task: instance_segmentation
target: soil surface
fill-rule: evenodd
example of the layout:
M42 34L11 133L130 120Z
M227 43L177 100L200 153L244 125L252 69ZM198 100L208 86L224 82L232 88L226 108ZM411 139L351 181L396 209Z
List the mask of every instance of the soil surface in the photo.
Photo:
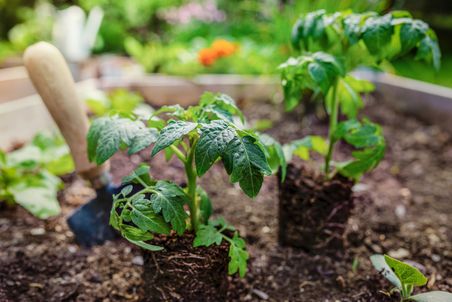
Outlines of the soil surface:
M202 301L209 302L223 302L227 294L228 286L228 276L227 278L229 244L224 240L219 246L215 244L209 247L193 247L194 234L190 233L186 233L183 237L178 236L174 234L168 237L163 235L156 237L153 241L156 245L164 247L165 250L157 252L147 252L143 254L145 271L143 276L144 294L147 302L166 301L174 301L189 302L199 300L199 297L204 297Z
M354 201L352 188L355 182L338 174L326 181L324 174L316 171L306 169L302 162L288 163L286 176L284 182L279 182L279 223L278 240L281 245L300 248L310 253L322 254L339 257L341 256L346 241L345 234L350 216L354 207Z
M278 203L277 180L274 176L267 178L259 196L253 200L246 197L236 185L231 185L221 164L216 166L200 181L214 202L215 215L222 215L238 229L247 242L250 254L249 271L244 279L231 276L227 301L270 301L371 302L398 301L397 297L387 297L390 286L370 265L369 256L375 253L385 253L404 260L409 260L429 277L428 285L416 291L439 290L452 291L452 138L439 128L398 113L370 98L365 112L373 121L382 123L388 147L386 157L376 170L368 174L354 187L357 203L347 229L348 247L338 259L310 254L294 248L280 247L277 243L278 221ZM92 249L82 249L76 245L65 221L70 212L93 197L93 192L78 177L66 177L67 188L59 194L63 212L59 217L45 221L37 220L19 207L0 210L0 301L139 301L143 298L142 285L143 256L139 249L124 241L110 242ZM327 133L326 123L312 115L302 119L297 113L286 114L279 111L280 106L267 102L244 107L245 113L251 121L264 118L274 121L274 127L269 133L284 142L313 133ZM149 149L129 158L121 154L115 156L112 161L114 180L118 181L139 163L149 159ZM162 156L158 156L150 162L154 177L169 177L180 184L184 183L182 166L176 162L165 163ZM346 157L351 149L339 145L337 159Z

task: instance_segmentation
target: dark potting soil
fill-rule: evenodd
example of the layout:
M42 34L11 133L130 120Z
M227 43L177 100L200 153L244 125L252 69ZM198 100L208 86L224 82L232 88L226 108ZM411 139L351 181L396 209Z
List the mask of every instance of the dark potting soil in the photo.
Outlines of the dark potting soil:
M287 174L284 182L278 182L279 188L279 222L278 239L281 245L300 248L310 253L327 254L333 257L340 257L346 241L344 237L348 221L354 207L354 200L352 194L353 181L338 174L327 180L323 174L306 168L299 160L294 163L290 163L287 168Z
M389 298L386 294L391 285L375 272L368 259L374 253L388 253L394 257L413 261L429 278L429 283L419 291L436 290L452 291L452 138L439 128L395 112L371 99L365 111L371 119L382 124L388 146L386 157L375 171L367 175L354 187L357 203L347 228L348 247L339 259L307 253L302 250L279 246L277 242L278 224L277 178L267 178L260 194L254 201L247 198L236 185L230 185L222 167L217 165L201 181L214 203L215 215L222 215L239 230L246 240L251 257L246 278L231 277L228 291L228 301L264 301L375 302L398 301L397 297ZM73 209L89 200L94 193L79 180L69 182L60 197L63 213L58 217L45 221L39 221L20 208L0 210L0 301L138 301L144 297L142 276L143 256L139 249L122 240L88 250L78 248L64 220ZM283 115L271 102L245 106L244 111L251 121L264 118L274 120L274 128L267 132L284 142L313 133L327 133L326 124L311 116L301 119L296 113ZM161 155L151 161L151 171L155 177L169 177L180 184L184 182L182 166L175 162L165 163ZM141 161L149 159L149 150L128 158L124 155L115 156L112 162L113 173L116 181L128 173ZM337 159L345 158L351 149L339 145Z
M189 302L193 301L208 302L218 302L225 301L228 288L228 279L227 275L228 265L228 256L229 246L227 242L222 242L220 246L214 245L208 248L204 247L193 247L194 235L186 233L183 237L175 236L168 237L164 236L155 237L153 243L166 249L164 251L143 253L144 261L143 289L144 293L144 300L148 302L161 301L182 301Z

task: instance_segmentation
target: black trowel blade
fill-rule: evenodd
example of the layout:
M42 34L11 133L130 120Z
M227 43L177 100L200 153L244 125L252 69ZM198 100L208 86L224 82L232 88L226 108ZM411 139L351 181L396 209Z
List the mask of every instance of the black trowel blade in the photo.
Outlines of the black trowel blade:
M89 247L102 244L106 241L115 239L119 236L116 230L111 227L109 223L110 212L113 204L113 200L112 195L122 188L106 186L96 190L97 197L74 211L67 221L68 224L75 236L75 240L83 247Z

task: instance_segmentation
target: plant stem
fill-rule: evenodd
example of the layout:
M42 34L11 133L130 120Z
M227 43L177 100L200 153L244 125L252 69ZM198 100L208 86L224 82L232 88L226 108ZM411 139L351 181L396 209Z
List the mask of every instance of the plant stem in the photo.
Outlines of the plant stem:
M185 156L176 146L172 145L170 147L171 149L178 158L185 164L187 160Z
M336 96L338 81L336 81L333 86L332 96L332 103L329 122L329 141L328 150L327 154L325 158L325 168L324 172L326 177L329 178L330 176L330 165L332 158L332 154L333 156L335 142L333 139L333 135L336 129L337 124L338 120L338 107L339 103L336 97Z
M195 233L199 227L199 207L197 198L196 194L197 182L197 174L194 167L193 162L195 146L198 139L194 139L194 140L190 142L190 151L187 156L185 164L185 168L187 179L188 192L188 196L190 200L189 209L190 207L190 215L192 227Z

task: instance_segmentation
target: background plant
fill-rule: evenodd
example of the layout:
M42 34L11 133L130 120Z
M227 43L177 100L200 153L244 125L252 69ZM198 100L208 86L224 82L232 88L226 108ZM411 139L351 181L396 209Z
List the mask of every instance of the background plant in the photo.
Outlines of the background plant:
M154 112L147 122L147 127L137 118L125 118L115 115L94 120L88 134L88 151L90 159L100 165L120 149L128 148L128 153L133 154L153 144L151 156L163 151L167 160L175 156L183 164L187 182L186 188L182 188L176 184L166 180L157 180L149 176L149 166L142 165L122 181L126 186L115 196L110 223L128 240L146 249L155 251L163 248L146 242L153 239L156 234L169 234L173 231L181 236L188 230L196 234L193 246L204 246L219 245L224 239L230 243L229 254L230 258L229 273L239 272L242 277L245 273L248 256L243 239L240 238L237 231L222 219L209 220L212 210L211 202L206 193L198 184L198 178L204 175L216 161L221 161L233 184L237 182L248 197L255 197L260 189L265 175L269 175L284 163L281 146L275 141L267 137L264 142L257 133L244 127L244 117L231 98L222 94L205 93L201 98L198 106L189 107L185 109L179 106L165 106ZM132 182L141 185L141 189L135 191ZM188 214L184 208L188 206Z
M445 302L452 301L452 294L442 291L434 291L413 295L413 291L416 286L424 286L427 282L427 278L416 268L406 263L393 258L387 255L381 255L377 254L370 257L372 263L376 270L395 286L395 288L391 290L391 293L395 291L399 292L401 296L401 302L407 301L424 302Z
M42 219L60 214L60 207L57 198L57 191L62 188L63 182L56 176L66 174L72 172L74 167L68 148L61 136L56 135L52 136L42 134L38 134L29 144L15 151L8 153L0 152L0 200L9 204L17 203L35 216Z
M358 111L364 106L360 93L373 91L373 85L366 81L357 79L351 75L351 71L359 65L376 66L384 62L416 52L415 58L432 63L435 68L439 68L440 60L440 52L435 34L424 21L412 19L409 13L401 11L395 11L382 16L372 12L359 14L348 12L327 14L324 9L301 16L292 29L292 44L302 55L296 58L290 58L280 66L286 109L291 110L299 104L301 94L307 90L323 97L323 104L329 117L328 147L320 149L310 144L311 139L296 141L286 148L287 152L309 148L325 156L324 171L326 177L330 175L335 143L342 140L358 149L352 153L353 160L340 163L333 162L338 172L347 177L357 179L364 173L374 168L384 156L385 144L380 127L366 119L358 121ZM340 115L345 115L346 121L339 121Z
M150 114L153 109L148 105L144 103L142 96L137 93L124 89L116 89L105 93L102 91L96 90L89 93L85 99L85 103L92 114L98 117L106 115L117 114L126 116L131 114L142 115Z

